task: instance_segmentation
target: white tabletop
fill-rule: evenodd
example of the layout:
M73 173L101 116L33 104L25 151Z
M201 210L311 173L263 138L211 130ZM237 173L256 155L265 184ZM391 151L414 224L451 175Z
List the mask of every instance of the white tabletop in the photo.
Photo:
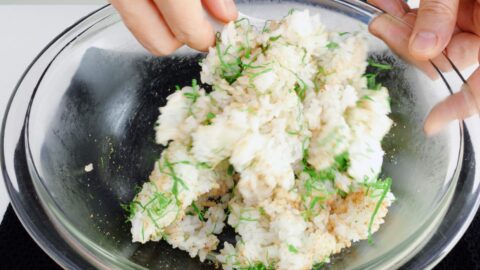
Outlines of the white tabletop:
M26 68L38 53L59 33L79 19L90 12L100 7L99 5L73 5L0 5L0 101L0 119L3 119L5 107L14 88L18 80ZM2 220L9 201L5 188L3 180L0 175L0 220Z

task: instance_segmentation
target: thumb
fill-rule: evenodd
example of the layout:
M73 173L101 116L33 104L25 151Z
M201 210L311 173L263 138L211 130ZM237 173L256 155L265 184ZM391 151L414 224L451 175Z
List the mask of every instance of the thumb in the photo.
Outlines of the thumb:
M459 0L422 0L420 4L416 21L409 43L409 51L414 57L420 60L426 60L438 56L445 48L449 42L455 27L458 9Z

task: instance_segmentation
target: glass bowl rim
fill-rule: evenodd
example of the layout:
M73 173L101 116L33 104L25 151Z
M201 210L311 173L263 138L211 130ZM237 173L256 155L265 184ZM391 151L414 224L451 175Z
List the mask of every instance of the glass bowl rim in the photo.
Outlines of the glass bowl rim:
M7 120L8 116L8 111L10 111L12 103L16 93L22 82L24 78L30 70L32 66L34 66L39 58L48 50L51 49L51 46L57 43L58 40L65 37L68 37L70 30L76 27L81 23L89 20L95 14L99 14L100 11L104 10L108 10L109 5L107 5L89 14L68 28L49 43L46 47L37 57L27 69L22 77L19 82L8 104L3 124L2 133L2 141L0 142L2 147L2 155L1 159L2 163L2 169L6 166L4 164L4 159L3 144L4 140L5 124ZM46 250L49 255L57 259L58 262L59 256L52 256L53 255L51 250ZM22 214L19 214L20 219L25 227L31 227L24 224L27 223L22 218ZM5 170L3 170L4 177L6 174L7 176L4 181L9 182L9 178ZM42 206L52 220L52 217L45 208L44 202L42 202ZM342 2L350 2L352 1L333 0L333 2L341 3ZM28 136L26 136L25 145L28 149ZM37 239L31 231L29 231L37 242L42 242ZM39 243L42 248L47 249L45 246L45 243ZM86 258L92 257L85 254L81 254L83 258L88 257ZM17 214L22 212L14 206L14 207ZM91 25L95 25L101 21L95 21ZM9 193L11 197L13 192L9 188ZM28 130L28 112L26 121ZM27 153L27 159L31 159L31 155L29 158ZM61 49L60 51L57 55L61 54ZM30 102L30 104L33 100L33 96ZM79 35L80 35L84 32L82 31ZM44 72L45 72L49 69L47 68ZM37 83L40 83L41 79L40 77L40 81ZM462 137L462 143L463 141L463 135Z

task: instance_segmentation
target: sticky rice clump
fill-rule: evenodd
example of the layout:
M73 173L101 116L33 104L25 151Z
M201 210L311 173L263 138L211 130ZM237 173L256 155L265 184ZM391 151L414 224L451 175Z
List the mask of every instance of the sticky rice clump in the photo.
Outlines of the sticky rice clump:
M193 80L191 85L180 88L168 97L166 105L161 108L156 128L156 141L165 147L147 182L128 207L133 241L142 243L163 240L203 261L209 255L226 269L265 267L257 269L310 269L316 264L328 262L331 255L351 246L352 242L368 239L382 224L394 197L390 191L391 179L379 179L384 153L380 142L392 126L388 89L375 82L375 74L366 74L367 60L367 42L361 34L327 31L317 15L310 15L308 11L295 11L279 21L268 21L262 29L255 28L245 19L229 23L217 37L217 42L202 62L201 83ZM219 235L225 226L232 226L236 233L236 243L224 243L219 251ZM376 63L376 69L389 69L388 65ZM208 92L200 85L210 85Z

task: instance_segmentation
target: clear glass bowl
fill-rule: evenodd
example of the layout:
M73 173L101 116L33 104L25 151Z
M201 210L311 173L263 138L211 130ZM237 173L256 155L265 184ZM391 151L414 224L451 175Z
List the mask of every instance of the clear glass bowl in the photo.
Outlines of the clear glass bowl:
M109 5L86 17L63 32L44 49L26 71L10 101L3 125L0 148L2 169L14 208L23 224L40 246L61 265L67 268L140 269L145 268L168 269L209 269L215 267L210 263L201 264L197 259L191 259L185 252L170 248L166 243L131 244L131 236L120 203L130 201L134 195L134 187L145 181L162 148L154 143L153 124L158 115L158 108L176 84L186 84L199 75L199 61L204 55L184 47L172 56L158 58L151 57L134 39L121 22L119 16ZM422 132L423 119L434 104L450 94L449 88L458 89L461 82L444 73L444 80L432 79L393 54L381 41L368 34L368 24L381 12L359 1L317 1L292 2L246 1L238 3L241 12L252 17L278 20L292 8L310 9L312 13L321 13L323 21L329 28L344 31L360 31L369 36L371 55L394 65L396 69L379 78L390 90L393 112L391 116L396 124L384 141L386 156L383 173L394 178L393 190L397 199L380 231L374 235L374 246L360 241L339 256L327 267L333 269L416 269L432 267L454 246L471 222L479 203L478 151L480 137L478 117L451 124L441 135L426 139ZM83 168L91 163L94 169L87 173Z

